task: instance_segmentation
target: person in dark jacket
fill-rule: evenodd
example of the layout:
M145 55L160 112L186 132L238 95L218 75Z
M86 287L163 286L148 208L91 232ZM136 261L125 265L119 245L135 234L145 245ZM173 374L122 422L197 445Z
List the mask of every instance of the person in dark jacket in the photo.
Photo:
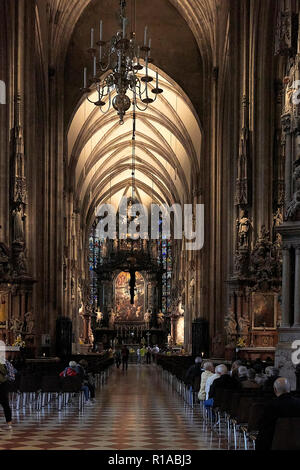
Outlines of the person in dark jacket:
M265 368L265 373L267 377L267 378L264 382L262 387L263 389L263 391L273 391L273 387L275 382L279 376L279 371L277 368L270 366Z
M300 417L300 399L294 397L290 394L291 388L289 381L285 378L278 378L274 383L274 392L277 398L274 399L266 404L259 426L259 433L256 442L256 450L271 450L277 418Z
M215 372L219 374L221 376L220 377L214 380L210 388L209 393L209 399L210 399L214 400L216 393L217 390L221 389L225 390L226 389L230 389L235 390L239 388L239 385L237 381L228 374L228 370L226 366L227 365L221 364L216 367Z
M122 367L123 371L127 370L128 368L129 350L126 346L123 346L121 353L122 359Z
M185 376L185 382L186 384L191 386L193 390L194 391L198 392L200 388L201 378L201 376L203 372L202 365L202 361L201 357L196 357L195 360L195 364L189 367Z

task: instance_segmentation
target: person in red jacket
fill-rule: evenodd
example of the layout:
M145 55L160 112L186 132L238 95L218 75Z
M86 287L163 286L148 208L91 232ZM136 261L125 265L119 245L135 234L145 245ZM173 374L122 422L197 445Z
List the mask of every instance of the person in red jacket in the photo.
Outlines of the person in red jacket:
M77 375L76 366L77 368L77 363L74 361L70 361L69 366L64 369L59 375L62 377L71 376L75 376Z
M76 362L74 361L70 361L69 366L67 367L59 374L60 376L61 377L80 376L80 375L77 368L78 366ZM86 404L92 404L92 403L89 399L89 395L90 395L88 386L83 384L82 387L82 389L84 393L86 401ZM83 377L80 378L83 379Z

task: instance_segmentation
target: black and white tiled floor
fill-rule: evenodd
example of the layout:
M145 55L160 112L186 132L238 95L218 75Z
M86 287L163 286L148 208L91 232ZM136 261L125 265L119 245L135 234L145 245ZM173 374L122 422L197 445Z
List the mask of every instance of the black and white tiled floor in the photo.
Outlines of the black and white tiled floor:
M198 410L194 411L187 407L176 393L171 391L167 383L162 380L156 366L150 365L129 365L128 371L124 373L118 369L114 369L105 385L96 394L96 404L85 408L81 413L75 404L68 407L59 412L56 407L46 407L41 411L27 409L13 412L13 432L6 431L0 431L0 449L15 450L172 450L187 450L224 449L228 448L227 440L221 437L206 427ZM4 418L0 414L0 427L4 422Z

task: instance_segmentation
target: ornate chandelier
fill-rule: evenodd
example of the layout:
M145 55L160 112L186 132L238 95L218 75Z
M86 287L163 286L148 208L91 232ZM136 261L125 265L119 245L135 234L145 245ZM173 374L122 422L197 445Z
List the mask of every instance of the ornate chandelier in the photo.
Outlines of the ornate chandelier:
M100 28L99 41L95 43L95 31L91 28L91 44L88 51L92 58L92 76L89 77L89 84L87 74L88 72L86 66L84 69L84 83L83 90L87 95L88 101L99 107L102 113L107 113L113 107L117 112L120 119L120 124L124 124L124 114L130 109L131 104L140 111L145 111L149 104L153 103L163 91L159 86L158 79L158 71L156 71L156 77L155 86L149 86L155 79L149 75L148 65L154 61L150 56L151 50L151 39L148 39L148 29L146 25L144 32L144 42L142 46L137 44L134 20L131 21L131 31L128 38L127 28L129 21L126 15L126 0L120 0L120 17L121 29L108 41L103 41L103 24L100 20ZM94 87L97 92L97 99L93 102L88 96ZM135 17L135 12L136 8L135 4L136 0L133 0L133 4L132 9L134 9L133 17ZM99 76L108 72L104 78L100 80ZM132 92L132 99L129 98L128 92ZM112 100L112 93L117 93ZM140 64L143 60L144 65ZM152 95L148 94L150 90Z

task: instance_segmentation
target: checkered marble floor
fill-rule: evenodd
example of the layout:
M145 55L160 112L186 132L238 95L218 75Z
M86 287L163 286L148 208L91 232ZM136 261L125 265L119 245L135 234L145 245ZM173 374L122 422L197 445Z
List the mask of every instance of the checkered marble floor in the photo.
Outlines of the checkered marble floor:
M17 450L182 450L228 449L227 441L206 427L198 410L193 411L185 405L176 392L172 392L167 383L162 380L156 365L129 365L128 371L124 373L119 369L114 369L108 378L108 382L97 391L96 398L96 404L85 408L81 413L75 403L59 412L55 406L47 406L40 411L27 409L13 412L13 432L0 431L0 449ZM0 414L0 421L5 419Z

